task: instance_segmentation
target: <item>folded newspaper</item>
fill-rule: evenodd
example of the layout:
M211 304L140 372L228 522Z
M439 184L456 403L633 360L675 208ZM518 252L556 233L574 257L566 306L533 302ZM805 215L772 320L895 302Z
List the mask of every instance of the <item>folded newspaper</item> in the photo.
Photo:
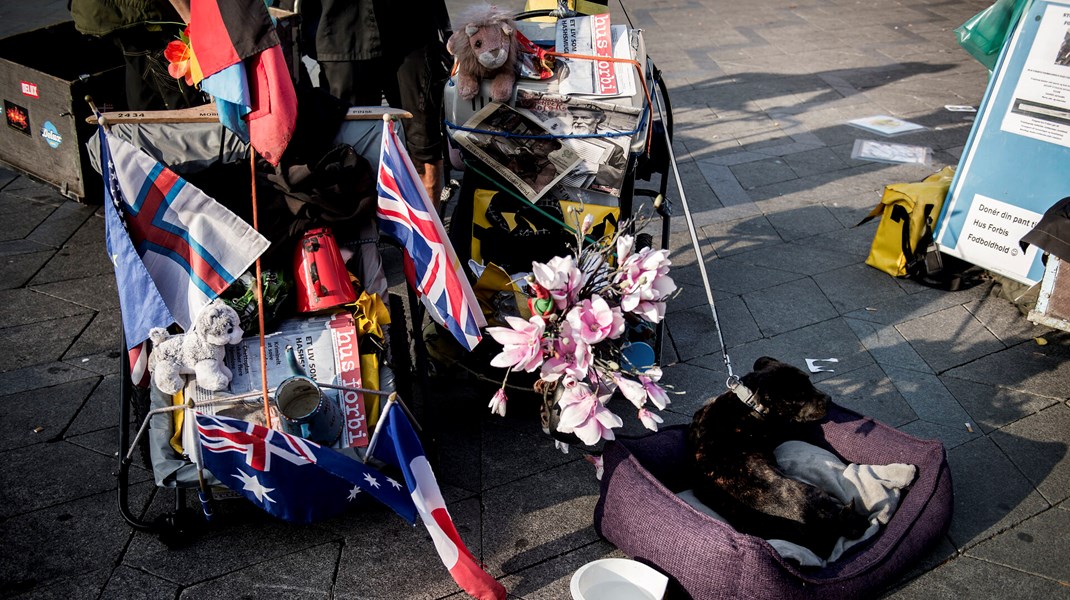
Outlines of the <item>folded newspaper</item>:
M584 188L619 196L627 168L629 150L638 129L641 112L640 108L608 102L542 92L521 87L516 90L515 106L520 113L530 117L551 133L561 135L598 136L591 137L563 138L562 142L581 157L581 164L562 179L562 184L578 188Z
M562 140L548 137L549 131L528 115L522 114L510 106L498 103L490 103L474 115L464 124L465 128L478 131L458 130L453 137L456 141L508 181L528 200L534 202L560 181L581 162L581 157Z
M304 373L319 383L361 387L361 378L356 327L352 315L345 313L282 321L276 332L265 336L268 389L273 390L284 380L294 375L287 361L286 348L291 345ZM190 377L183 394L197 404L210 400L258 392L262 389L259 337L246 337L237 345L227 346L224 362L232 371L232 380L229 389L217 393L198 388L195 378ZM344 418L344 424L335 448L366 447L369 441L364 403L361 393L322 389L327 398L339 404ZM196 408L205 414L226 416L264 425L263 400L259 394L247 401L230 404L203 404ZM192 432L188 426L183 433L183 447L192 447ZM280 420L272 402L272 426L280 429ZM192 423L194 419L185 419L183 423Z
M627 26L611 26L609 13L561 19L557 20L556 39L556 49L558 53L633 60ZM566 65L559 76L559 93L568 94L606 96L633 96L636 92L634 67L631 63L606 60L595 60L580 58L565 58Z

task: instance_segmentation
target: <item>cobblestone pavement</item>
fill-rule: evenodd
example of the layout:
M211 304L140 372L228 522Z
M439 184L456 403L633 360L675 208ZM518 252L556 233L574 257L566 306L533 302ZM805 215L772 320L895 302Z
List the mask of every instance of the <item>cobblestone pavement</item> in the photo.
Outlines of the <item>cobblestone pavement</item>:
M987 285L949 294L891 278L863 264L876 226L852 227L875 205L885 184L918 180L942 165L956 164L972 124L967 115L945 111L944 104L979 104L987 81L987 71L958 48L952 30L988 2L952 0L929 2L655 0L628 4L628 17L645 31L648 50L667 79L675 124L674 147L733 364L744 371L759 355L775 356L802 367L806 357L838 357L835 371L812 376L836 401L916 436L941 439L947 450L954 486L954 514L947 536L883 592L888 599L1070 597L1070 458L1070 335L1033 326ZM464 597L443 568L423 527L411 528L385 509L370 506L314 526L293 526L260 515L248 506L222 507L219 521L185 548L171 550L150 534L132 531L116 512L116 481L119 312L111 268L103 248L103 220L99 209L67 201L54 190L10 169L0 169L0 337L7 348L0 379L0 596L41 598L232 597L434 598ZM534 406L516 402L505 419L486 415L490 390L458 378L437 379L423 412L437 430L437 472L461 536L515 599L567 598L570 574L591 559L623 555L595 533L591 519L599 485L580 453L560 454L539 430ZM703 402L719 392L726 375L687 230L677 216L670 238L675 277L685 290L670 306L664 378L686 394L673 400L665 421L684 424ZM932 166L894 166L851 159L854 140L874 137L844 122L877 114L891 114L926 126L895 141L932 147ZM64 1L30 4L3 1L1 36L66 19ZM131 504L151 517L170 509L172 494L156 489L147 470L135 470ZM627 18L618 5L613 21Z

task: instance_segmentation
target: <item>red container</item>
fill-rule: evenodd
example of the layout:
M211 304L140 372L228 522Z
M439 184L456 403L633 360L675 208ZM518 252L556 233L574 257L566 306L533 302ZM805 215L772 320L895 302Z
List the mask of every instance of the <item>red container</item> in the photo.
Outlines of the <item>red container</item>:
M330 228L324 227L310 230L306 232L295 249L293 270L296 286L296 297L298 312L312 312L351 303L356 301L356 295L344 262Z

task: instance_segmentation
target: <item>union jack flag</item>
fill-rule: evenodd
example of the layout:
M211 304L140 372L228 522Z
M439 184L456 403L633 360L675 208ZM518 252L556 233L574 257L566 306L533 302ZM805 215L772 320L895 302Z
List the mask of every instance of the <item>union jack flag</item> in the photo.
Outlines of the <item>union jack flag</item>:
M316 462L316 458L307 441L256 424L243 422L237 427L229 426L218 420L207 418L198 420L198 429L203 449L215 452L237 452L243 456L246 464L259 471L270 471L272 455L290 463L298 465Z
M366 495L381 501L411 523L415 522L417 510L404 484L352 458L304 439L256 424L220 416L212 416L197 412L195 419L200 448L199 459L202 465L220 481L272 515L293 522L310 523L335 516Z
M433 319L448 329L462 346L471 351L481 340L480 328L486 326L486 321L439 218L407 154L401 147L400 141L389 122L384 122L377 186L379 195L377 214L381 233L397 241L414 267L409 282L419 294Z

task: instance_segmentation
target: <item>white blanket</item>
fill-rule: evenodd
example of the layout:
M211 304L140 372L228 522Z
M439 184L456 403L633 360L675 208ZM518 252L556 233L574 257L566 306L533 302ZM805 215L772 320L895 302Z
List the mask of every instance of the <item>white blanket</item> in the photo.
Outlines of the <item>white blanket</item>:
M854 501L856 509L868 513L871 525L859 539L850 540L841 537L836 543L830 556L823 559L807 548L791 542L775 539L766 540L784 557L796 560L803 566L823 567L836 560L849 548L868 539L877 533L881 525L887 524L899 504L902 488L910 484L916 473L916 466L899 463L885 465L846 465L829 451L801 441L789 441L777 447L775 453L778 464L790 477L821 488L845 504ZM677 495L701 512L723 522L728 522L695 497L692 490L686 490Z

